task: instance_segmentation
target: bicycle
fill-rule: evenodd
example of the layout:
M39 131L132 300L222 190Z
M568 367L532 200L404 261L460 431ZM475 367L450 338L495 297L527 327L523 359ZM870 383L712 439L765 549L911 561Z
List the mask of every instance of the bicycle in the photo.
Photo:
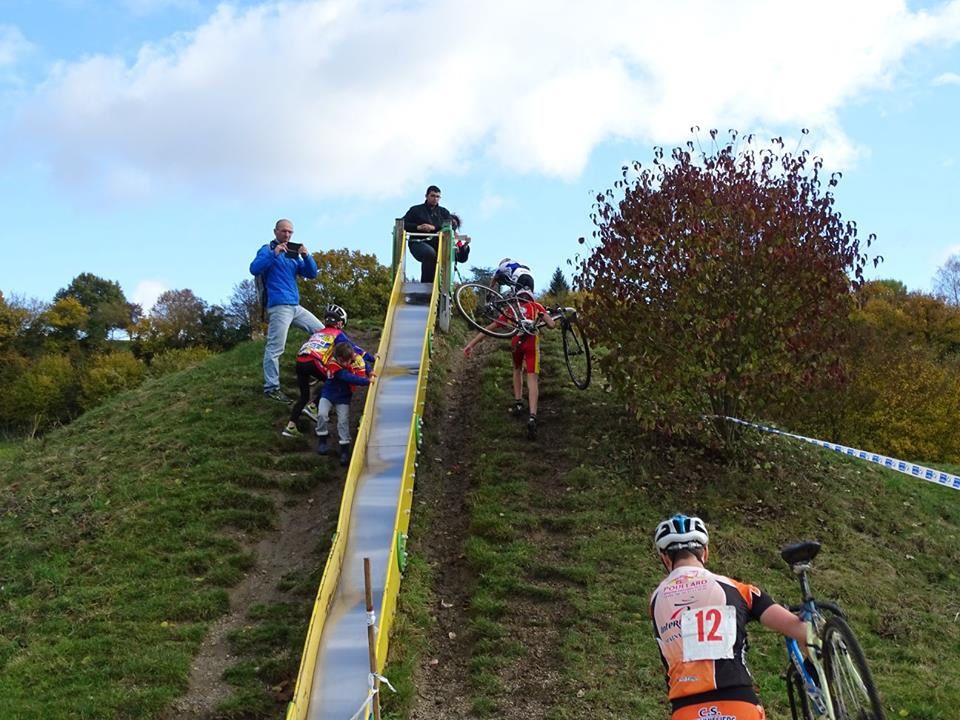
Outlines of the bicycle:
M808 575L813 559L822 547L818 541L807 541L784 547L780 555L798 577L803 599L803 604L789 607L807 623L808 653L805 657L796 639L786 638L786 645L789 661L786 672L789 701L793 720L886 720L881 703L863 652L841 609L835 603L814 599Z
M456 303L460 312L471 326L490 337L505 339L518 335L535 335L544 322L533 323L526 319L518 298L514 293L504 294L482 283L471 282L460 285L456 293ZM577 310L569 307L558 307L548 311L552 319L560 324L565 363L571 379L576 387L584 391L589 385L592 373L592 360L589 343L577 318Z

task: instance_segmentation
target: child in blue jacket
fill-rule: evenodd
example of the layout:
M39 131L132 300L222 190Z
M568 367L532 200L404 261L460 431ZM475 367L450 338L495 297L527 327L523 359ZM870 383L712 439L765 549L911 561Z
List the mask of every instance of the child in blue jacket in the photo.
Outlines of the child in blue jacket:
M350 404L355 387L369 385L373 378L373 373L367 371L367 367L357 355L349 342L339 342L334 347L333 357L327 365L327 379L322 388L317 410L316 433L318 437L317 453L324 455L328 453L328 417L331 409L336 408L339 443L339 460L341 465L345 467L349 464L351 439L350 432Z

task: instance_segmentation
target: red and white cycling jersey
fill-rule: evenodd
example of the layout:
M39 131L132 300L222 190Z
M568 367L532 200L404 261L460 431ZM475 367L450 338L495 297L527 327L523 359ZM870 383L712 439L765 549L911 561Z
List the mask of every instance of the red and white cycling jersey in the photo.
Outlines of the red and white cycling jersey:
M660 584L651 596L650 610L656 637L667 674L668 696L675 709L689 704L711 700L740 700L754 703L758 702L746 661L747 645L745 626L751 620L759 618L775 601L759 588L711 572L702 567L682 566L673 570Z

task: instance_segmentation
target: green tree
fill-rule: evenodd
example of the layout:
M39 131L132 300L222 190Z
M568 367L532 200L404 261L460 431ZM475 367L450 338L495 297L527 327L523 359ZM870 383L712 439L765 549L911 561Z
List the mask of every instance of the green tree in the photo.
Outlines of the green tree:
M61 355L42 355L21 371L14 382L5 387L2 401L3 421L7 426L32 436L58 423L68 421L76 412L76 372L68 357Z
M97 355L93 357L79 378L79 389L81 408L84 411L99 405L102 401L124 390L135 387L141 383L145 373L145 366L129 352L117 352Z
M550 284L548 288L547 293L554 298L560 300L566 296L570 291L570 286L565 277L560 267L557 267L552 276Z
M476 266L471 266L469 269L470 275L467 281L485 284L489 284L496 270L495 268Z
M203 318L207 308L206 304L189 289L183 290L167 290L158 297L149 315L149 334L153 342L164 348L183 348L199 343L203 335Z
M960 306L949 305L944 299L921 293L908 293L902 283L884 280L865 283L856 295L857 311L854 316L857 321L869 327L882 344L927 348L942 359L950 355L960 354Z
M346 308L349 318L382 319L388 306L392 283L392 277L388 267L380 265L376 256L345 248L313 253L318 266L318 277L314 280L306 281L301 289L301 304L320 316L328 304L333 303Z
M89 310L74 297L66 296L55 301L44 314L44 320L49 327L49 333L55 340L68 341L78 341L88 325L89 319Z
M58 291L54 297L54 302L70 297L76 299L90 314L85 332L88 342L95 345L102 343L113 329L124 329L131 325L133 320L134 306L127 301L119 284L99 277L91 273L81 273L65 288Z
M16 341L26 324L27 318L27 313L24 309L8 303L1 290L0 293L0 350L12 349Z
M693 141L674 149L668 157L657 147L652 166L627 165L613 188L597 196L593 217L599 246L579 264L575 284L585 291L583 317L593 338L611 351L600 361L607 379L648 425L681 428L698 424L702 416L751 416L771 401L781 401L823 381L841 382L840 356L851 307L851 284L860 284L864 262L855 222L844 222L835 210L833 191L839 175L821 178L822 162L805 151L796 154L785 151L779 138L760 151L749 137L738 151L736 132L727 144L699 154ZM739 434L735 425L715 418L713 425L730 448Z
M197 344L216 351L223 351L250 337L250 330L249 326L238 324L237 320L221 306L214 305L206 308L201 315L200 334L197 340Z

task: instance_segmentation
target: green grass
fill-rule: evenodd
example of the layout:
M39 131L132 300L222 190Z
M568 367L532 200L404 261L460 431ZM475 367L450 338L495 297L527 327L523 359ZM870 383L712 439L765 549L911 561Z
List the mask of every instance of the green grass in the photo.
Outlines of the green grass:
M797 600L796 584L777 554L782 544L812 537L825 543L812 577L818 594L841 601L868 655L890 717L949 720L960 705L960 685L950 681L960 660L960 542L960 497L957 492L781 438L749 434L742 464L726 464L707 444L643 434L598 381L585 393L568 383L553 334L545 344L541 437L535 444L523 439L521 425L505 419L510 356L494 351L480 373L474 433L456 448L470 477L465 555L471 573L466 626L468 704L478 717L515 717L517 678L547 718L665 718L663 672L651 633L646 602L662 575L649 541L654 522L675 511L698 513L711 525L711 568L758 584L786 603ZM3 718L163 718L187 686L191 663L212 622L227 612L228 592L253 565L252 547L276 522L279 503L298 503L312 487L342 477L279 438L284 409L260 398L260 344L248 344L186 371L149 381L39 441L0 444L0 694ZM278 602L249 608L243 627L231 636L233 664L225 674L235 692L215 711L216 718L283 718L284 704L278 698L293 680L329 537L318 537L303 570L281 579ZM410 563L404 580L387 674L400 692L386 695L385 717L397 720L408 717L443 593L427 550L416 545L418 534L445 528L451 519L414 499ZM750 662L771 718L787 716L782 642L770 632L752 627ZM427 407L451 392L450 353L459 351L465 335L457 325L453 337L437 339ZM424 458L433 458L442 433L452 432L436 414L425 428ZM417 482L442 482L449 469L422 462Z
M713 541L710 568L758 584L786 604L798 602L799 591L778 549L798 539L820 539L824 546L811 578L818 596L840 600L869 658L890 717L948 720L960 704L960 684L943 681L960 662L960 625L953 616L960 610L960 496L956 492L807 445L759 433L747 434L742 462L729 464L706 442L673 440L642 432L598 381L585 393L570 385L554 338L545 343L541 436L535 445L521 438L518 424L503 419L509 395L509 354L493 352L481 375L480 401L473 407L481 456L463 456L464 464L476 468L469 498L470 527L464 548L476 580L470 603L469 701L478 717L518 717L515 692L507 683L519 666L532 675L550 669L556 677L538 698L544 716L552 718L666 718L663 672L650 627L647 599L662 576L649 536L656 521L676 511L700 514L708 523ZM750 663L770 717L788 717L782 638L758 626L751 626ZM543 627L548 669L533 663L511 639ZM423 455L436 454L428 432ZM432 626L427 620L416 631L422 639ZM400 605L409 614L405 582ZM422 520L415 504L414 533Z
M211 623L228 611L228 590L253 566L252 544L275 525L278 498L296 502L303 492L334 477L332 469L292 451L278 436L286 409L260 397L262 343L244 345L189 370L151 380L38 441L0 446L0 693L5 718L158 718L186 689L193 658ZM319 537L315 569L286 581L286 603L253 609L244 630L231 639L237 664L226 673L237 692L221 707L218 717L282 718L284 706L269 695L271 687L294 677L327 541Z

